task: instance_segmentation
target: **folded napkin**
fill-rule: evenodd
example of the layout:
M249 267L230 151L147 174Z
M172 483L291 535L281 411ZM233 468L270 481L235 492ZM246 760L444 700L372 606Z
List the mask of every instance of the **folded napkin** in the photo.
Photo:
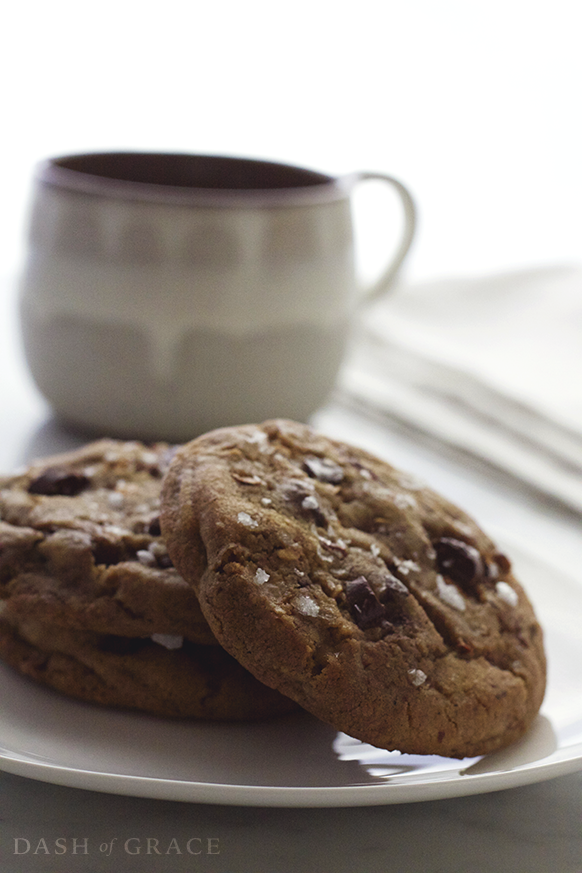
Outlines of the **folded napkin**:
M340 377L338 396L402 421L456 449L488 463L518 479L576 512L582 512L582 271L576 267L560 267L473 279L457 279L401 287L365 310L355 332L353 348Z

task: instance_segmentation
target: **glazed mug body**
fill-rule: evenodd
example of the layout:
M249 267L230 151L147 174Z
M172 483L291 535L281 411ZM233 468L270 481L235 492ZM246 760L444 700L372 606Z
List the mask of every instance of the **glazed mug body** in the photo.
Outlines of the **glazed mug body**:
M198 155L107 153L59 158L41 163L35 175L26 259L20 285L20 311L25 353L33 378L60 418L85 430L126 438L183 441L218 426L257 421L279 416L304 421L324 403L334 384L345 350L353 314L363 294L357 286L350 197L354 185L364 174L340 178L272 162ZM404 200L406 219L400 250L386 270L394 272L407 251L413 231L413 207Z

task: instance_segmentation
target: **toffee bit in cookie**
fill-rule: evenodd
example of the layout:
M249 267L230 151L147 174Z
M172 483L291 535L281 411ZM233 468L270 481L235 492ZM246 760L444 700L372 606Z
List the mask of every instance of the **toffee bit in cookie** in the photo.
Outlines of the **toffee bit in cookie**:
M436 581L438 594L441 600L458 611L465 611L466 605L464 600L461 594L455 585L447 584L441 575L436 575Z
M346 584L345 589L346 600L351 614L360 629L367 629L381 624L386 615L385 608L379 600L365 577L361 576Z
M509 573L511 569L511 563L507 556L501 553L496 553L494 556L494 561L500 573L505 574Z
M49 496L76 496L89 487L90 481L85 475L71 470L59 467L49 467L29 484L28 489L28 493Z
M456 648L459 653L463 656L470 656L473 654L474 650L473 646L461 638L456 641Z
M245 485L258 486L263 484L262 479L258 476L244 473L240 473L236 471L232 473L233 478L238 482Z
M254 582L260 585L263 584L269 580L270 576L271 575L261 568L257 568L254 577Z
M409 669L408 673L411 682L415 687L419 687L425 683L427 679L427 674L423 671L419 669Z
M443 537L434 544L437 556L437 564L441 573L462 586L468 586L472 588L478 583L484 580L486 573L484 563L479 552L475 547L455 538Z
M246 527L251 528L258 528L258 522L251 517L248 513L242 511L237 514L237 519L240 523Z
M516 592L508 583L502 581L498 581L495 587L496 592L500 598L509 605L513 607L517 606L518 602L518 596Z
M344 479L344 471L340 466L327 459L314 456L304 459L304 468L309 475L321 481L334 484L338 484Z

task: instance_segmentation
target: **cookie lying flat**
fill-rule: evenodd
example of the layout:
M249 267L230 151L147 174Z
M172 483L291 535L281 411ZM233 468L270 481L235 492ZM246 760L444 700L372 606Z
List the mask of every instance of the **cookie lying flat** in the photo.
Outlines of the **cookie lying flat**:
M202 609L219 643L261 681L283 692L324 721L362 741L403 752L463 757L488 753L511 743L527 730L542 703L545 685L545 661L541 630L524 592L513 576L507 559L465 513L382 461L361 450L322 437L304 425L275 420L262 425L221 429L201 437L178 450L167 473L162 494L162 531L175 566L197 590Z
M186 641L178 648L168 648L149 639L128 638L78 631L44 624L36 620L10 615L9 605L0 616L0 657L21 673L42 684L77 699L110 707L137 710L164 717L235 721L270 717L288 712L296 706L293 702L260 683L219 646L199 646ZM173 640L165 639L166 647Z
M137 442L101 440L73 451L37 462L18 475L0 479L0 599L9 599L12 613L40 619L43 623L129 637L146 637L156 633L184 636L198 644L216 643L201 612L195 593L175 571L160 533L159 512L161 481L174 450L165 444L146 446Z

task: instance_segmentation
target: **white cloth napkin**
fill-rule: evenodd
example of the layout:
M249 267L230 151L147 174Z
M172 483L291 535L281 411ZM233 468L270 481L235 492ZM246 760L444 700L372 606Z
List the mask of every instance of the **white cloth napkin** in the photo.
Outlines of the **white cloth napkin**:
M576 267L559 267L468 280L458 279L398 287L393 294L366 309L356 330L353 349L341 374L339 394L403 421L429 435L495 466L578 512L582 512L582 270Z

